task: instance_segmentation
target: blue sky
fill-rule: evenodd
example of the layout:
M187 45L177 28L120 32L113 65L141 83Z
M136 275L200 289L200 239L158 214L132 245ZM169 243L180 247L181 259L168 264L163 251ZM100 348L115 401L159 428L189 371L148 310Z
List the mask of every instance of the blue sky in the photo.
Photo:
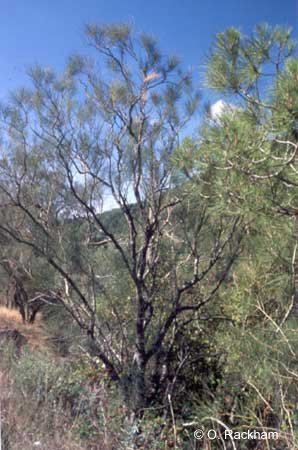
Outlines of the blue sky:
M89 22L104 23L122 21L129 21L134 23L136 29L146 31L155 35L159 40L164 51L180 55L186 66L191 66L198 74L215 34L228 26L238 26L248 33L257 23L264 22L293 26L297 36L298 14L298 0L150 0L1 0L0 31L0 53L1 59L0 82L0 97L3 98L7 91L26 83L26 68L35 63L54 67L58 70L62 69L68 55L79 50L84 52L83 26Z

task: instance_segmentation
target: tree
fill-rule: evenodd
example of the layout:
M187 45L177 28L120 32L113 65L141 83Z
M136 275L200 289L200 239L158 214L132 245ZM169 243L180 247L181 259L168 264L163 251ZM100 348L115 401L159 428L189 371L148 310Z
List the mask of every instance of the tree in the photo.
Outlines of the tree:
M265 25L257 27L253 36L245 36L239 31L232 28L223 33L219 33L210 57L207 78L208 85L224 95L228 95L233 106L231 111L228 107L219 120L221 126L214 128L214 139L222 139L221 146L226 171L243 175L254 185L262 186L267 193L266 200L271 200L267 207L273 209L278 213L295 217L297 213L297 106L298 99L296 86L297 82L298 62L295 56L295 45L291 38L291 30L280 27L272 28Z
M186 141L182 153L177 157L180 167L187 175L197 179L198 185L205 183L204 193L220 213L228 207L231 214L245 216L247 234L241 257L234 266L231 274L232 282L227 284L220 293L221 311L230 319L233 326L229 328L222 326L218 334L216 347L226 353L222 389L223 397L221 402L221 391L217 391L218 404L210 402L203 410L205 416L218 417L221 429L223 419L230 427L255 427L256 423L265 431L272 427L278 429L285 448L295 448L297 439L294 429L297 392L297 323L298 290L297 281L297 201L298 197L297 172L297 129L298 93L297 86L298 64L289 30L278 27L259 26L251 36L245 36L239 30L232 28L218 34L210 55L206 82L220 95L226 97L221 113L214 117L207 112L197 140ZM229 395L229 402L225 402L225 395Z
M1 213L0 228L3 233L29 249L56 271L58 278L60 299L88 337L90 351L105 368L110 378L125 391L127 403L137 416L162 394L166 397L173 379L168 376L171 350L179 344L180 331L193 321L203 307L214 299L241 249L243 230L241 215L231 215L226 210L214 216L208 199L184 177L178 177L173 157L178 148L181 133L196 109L199 98L192 86L190 74L181 71L177 58L163 56L153 38L144 34L136 37L129 25L91 26L86 29L90 45L98 57L97 62L88 57L73 56L60 79L49 69L33 68L30 73L32 88L19 90L2 110L2 156L0 164ZM123 227L120 232L101 212L110 197L117 204ZM188 354L182 358L181 366L187 363Z
M236 107L224 112L217 123L207 127L202 133L203 146L208 159L212 158L215 171L222 172L220 192L225 191L225 199L231 207L239 210L239 206L269 219L272 224L282 216L281 222L289 227L292 249L288 254L288 271L291 275L290 284L292 288L291 303L293 309L298 301L297 274L297 215L298 195L297 172L298 139L297 126L298 94L297 90L298 60L295 56L295 45L291 38L291 30L280 27L271 28L265 25L257 27L255 33L250 37L243 36L237 29L230 29L218 35L216 43L210 57L207 78L209 85L223 94L230 94L230 100Z

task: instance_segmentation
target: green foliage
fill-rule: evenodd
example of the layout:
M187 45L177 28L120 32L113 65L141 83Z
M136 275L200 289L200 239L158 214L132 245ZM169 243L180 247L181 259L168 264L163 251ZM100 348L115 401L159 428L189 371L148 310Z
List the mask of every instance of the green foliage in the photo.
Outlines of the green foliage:
M279 66L283 63L284 59L290 56L294 50L294 43L291 38L291 30L280 27L272 28L265 24L257 26L252 37L245 36L240 30L233 28L229 28L224 32L217 34L215 44L210 55L207 74L207 82L209 86L222 92L243 93L249 93L254 96L258 94L256 85L265 73L270 73L268 66L279 70Z
M216 214L225 211L227 216L241 216L246 228L241 255L234 266L231 275L218 295L218 301L206 310L211 317L219 314L228 321L219 322L210 339L222 360L219 383L213 391L213 401L199 399L197 407L193 406L197 423L207 423L221 430L218 420L235 430L250 427L272 427L280 430L281 448L294 448L297 438L295 431L295 400L297 396L297 314L295 304L297 297L297 209L298 201L297 172L297 60L294 56L294 46L289 31L280 27L271 28L262 24L250 38L233 28L218 35L209 60L207 75L207 85L228 96L228 102L216 118L206 114L197 139L186 139L178 150L174 161L181 174L192 180L193 189L212 204L212 221L216 221Z

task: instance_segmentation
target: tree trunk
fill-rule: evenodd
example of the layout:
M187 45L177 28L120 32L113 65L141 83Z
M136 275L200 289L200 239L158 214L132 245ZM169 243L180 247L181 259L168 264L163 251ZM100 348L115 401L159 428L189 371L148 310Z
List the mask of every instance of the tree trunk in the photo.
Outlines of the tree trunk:
M133 409L135 414L138 418L142 417L145 408L147 403L146 388L146 367L143 358L137 353L133 369L134 371L132 380L133 386L132 385L133 395Z

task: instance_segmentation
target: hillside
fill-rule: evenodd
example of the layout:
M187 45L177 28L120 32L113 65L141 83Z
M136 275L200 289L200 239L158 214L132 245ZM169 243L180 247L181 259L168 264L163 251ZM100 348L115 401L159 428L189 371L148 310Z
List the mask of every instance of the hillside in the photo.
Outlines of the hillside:
M43 348L47 347L47 336L43 327L41 317L38 317L34 324L23 324L20 313L14 309L9 309L3 306L0 306L0 341L4 338L6 333L11 332L18 332L20 336L23 336L24 340L30 347L35 348Z

